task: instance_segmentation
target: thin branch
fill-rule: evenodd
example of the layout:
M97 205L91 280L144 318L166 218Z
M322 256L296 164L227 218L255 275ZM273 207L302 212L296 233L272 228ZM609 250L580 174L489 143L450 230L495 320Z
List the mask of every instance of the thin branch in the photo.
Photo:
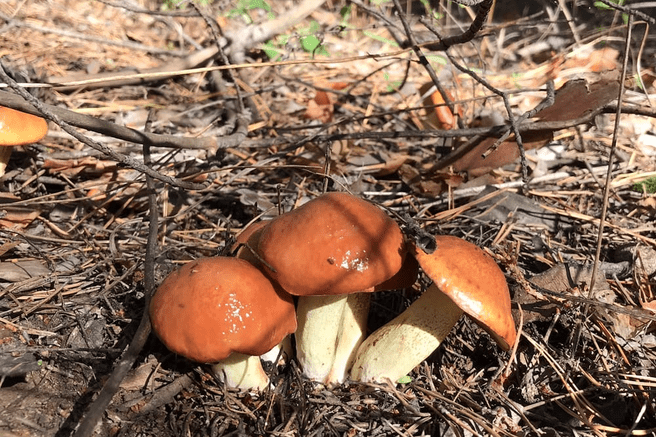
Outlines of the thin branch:
M154 273L155 257L158 252L157 236L158 232L158 207L156 190L152 178L147 173L146 182L148 190L149 212L149 229L145 256L144 271L144 306L140 323L134 336L124 355L117 363L102 389L90 407L87 414L83 418L72 437L90 437L93 433L96 426L108 407L114 395L118 390L121 383L133 365L146 342L151 331L151 325L149 315L150 298L155 288L155 280ZM150 165L150 144L143 145L144 164Z
M653 25L656 25L656 18L650 16L638 10L634 9L629 6L624 6L618 3L613 2L609 0L599 0L600 2L613 9L622 12L632 15Z
M413 50L435 86L440 93L444 102L451 112L452 114L456 114L455 108L453 103L449 97L447 92L442 86L434 70L421 49L417 44L411 29L402 10L399 0L394 0L394 4L404 29L409 42ZM458 126L462 128L463 126L461 118L457 117Z
M463 44L472 40L482 28L493 5L493 0L479 0L467 5L470 6L481 3L481 5L478 9L474 20L468 29L463 34L442 38L438 36L438 41L434 43L430 43L426 45L421 44L429 50L436 51L444 51L454 45ZM422 17L420 20L430 31L437 35L436 29L431 25ZM456 3L467 4L462 0L461 0Z
M143 163L129 157L119 154L110 148L91 139L80 133L69 124L59 118L54 112L50 110L36 98L23 89L6 74L2 61L0 61L0 78L4 81L17 93L35 107L39 111L26 111L41 116L56 124L69 134L84 144L99 151L120 164L141 172L168 184L187 189L197 190L204 189L205 185L186 182L180 180L169 176L164 175L150 168Z
M242 126L238 119L237 128L234 134L222 138L208 137L202 137L196 138L152 133L139 131L98 118L68 110L63 108L42 103L38 106L27 101L18 95L4 91L0 91L0 101L3 106L39 116L47 112L51 113L61 121L73 126L125 141L138 144L150 143L155 147L159 147L179 149L195 149L206 150L219 149L238 146L245 138L245 132L241 132L248 126Z
M618 101L612 140L610 149L608 153L608 169L603 193L602 206L599 222L599 228L597 238L597 243L587 298L592 299L594 293L595 277L598 269L603 241L603 236L608 206L608 200L611 187L612 170L614 158L616 151L622 111L622 102L630 49L631 36L633 24L633 16L629 15L628 19L627 30L625 41L625 50L620 80L620 85L618 95ZM571 353L574 357L579 344L584 320L588 317L589 306L587 303L584 307L581 319L577 321L577 327Z

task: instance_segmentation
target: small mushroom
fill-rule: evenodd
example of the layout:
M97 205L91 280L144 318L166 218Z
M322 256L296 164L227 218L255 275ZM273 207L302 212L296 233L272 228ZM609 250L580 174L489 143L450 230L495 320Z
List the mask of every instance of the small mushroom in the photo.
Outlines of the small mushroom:
M34 143L42 138L46 135L48 129L47 122L42 118L6 107L0 107L0 177L5 174L6 167L12 152L12 147L22 145Z
M254 248L263 262L262 269L290 294L300 296L297 307L298 327L296 334L297 357L305 375L311 379L327 383L340 382L344 379L364 334L368 304L368 295L347 297L349 294L374 291L376 287L398 274L402 269L407 252L402 233L397 224L375 205L346 193L328 193L314 199L294 210L276 218L263 228Z
M351 371L352 379L365 382L390 380L396 382L424 360L438 347L464 312L490 333L504 350L508 350L515 342L516 332L511 313L510 295L504 275L494 261L478 247L464 240L450 236L436 236L437 249L430 255L413 245L414 255L425 273L433 280L433 284L408 308L393 320L376 331L361 344Z
M196 260L171 273L159 287L153 296L150 305L150 316L154 332L169 350L197 362L213 364L212 370L227 386L245 389L263 389L268 383L268 378L262 368L259 357L277 344L287 335L295 331L296 325L294 306L291 296L276 290L265 275L245 260L226 257L216 257Z

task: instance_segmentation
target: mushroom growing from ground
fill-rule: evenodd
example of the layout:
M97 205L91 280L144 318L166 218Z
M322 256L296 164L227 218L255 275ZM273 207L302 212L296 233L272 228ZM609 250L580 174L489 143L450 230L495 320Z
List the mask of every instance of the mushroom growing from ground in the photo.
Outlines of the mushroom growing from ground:
M398 274L402 269L407 251L403 236L397 224L375 205L346 193L328 193L311 200L298 208L274 219L263 228L253 247L263 264L262 269L282 286L284 290L299 297L297 309L298 327L296 334L297 357L305 375L311 379L326 383L341 382L354 357L354 353L364 335L369 295L346 296L350 294L374 291L376 287Z
M268 378L261 366L259 356L269 350L297 328L292 296L276 291L264 274L245 260L226 257L215 257L196 260L171 273L159 287L153 296L150 305L150 316L154 332L169 350L197 362L213 364L212 370L227 386L245 389L263 389L268 383Z
M352 379L365 382L390 380L396 382L424 360L438 347L464 312L490 333L504 350L508 350L515 342L516 332L511 313L510 295L504 275L494 261L483 250L464 240L450 236L437 236L437 248L431 255L413 246L414 255L424 271L434 282L411 306L390 322L373 333L361 344L351 371Z
M3 176L12 151L12 147L22 145L30 144L40 140L46 135L48 127L46 121L42 118L26 113L5 107L0 107L0 176Z

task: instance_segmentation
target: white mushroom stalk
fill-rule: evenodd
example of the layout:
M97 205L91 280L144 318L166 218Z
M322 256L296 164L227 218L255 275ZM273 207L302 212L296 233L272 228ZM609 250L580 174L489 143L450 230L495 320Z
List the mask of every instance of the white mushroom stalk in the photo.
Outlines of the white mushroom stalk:
M309 296L299 298L297 309L298 328L295 334L297 343L297 358L306 376L312 380L321 381L328 384L343 383L346 379L355 357L356 351L366 335L366 329L370 298L370 293L353 293L355 294L332 296Z
M342 315L335 350L335 354L330 372L325 376L325 380L332 383L343 383L347 378L356 356L356 352L366 335L368 316L371 298L370 293L355 293L348 296Z
M246 390L252 389L257 390L264 390L269 383L269 378L262 367L259 356L252 356L238 353L234 353L211 366L212 371L216 377L228 387Z
M461 316L463 312L452 300L439 290L434 283L425 292L402 313L390 322L377 330L372 334L361 344L351 371L351 379L364 382L381 381L388 379L394 383L407 374L429 356L442 342ZM440 312L439 316L434 315L437 307Z
M334 363L342 319L348 296L344 295L328 296L307 296L299 298L297 306L297 319L298 327L295 334L297 349L297 359L305 375L312 380L328 382L326 379Z

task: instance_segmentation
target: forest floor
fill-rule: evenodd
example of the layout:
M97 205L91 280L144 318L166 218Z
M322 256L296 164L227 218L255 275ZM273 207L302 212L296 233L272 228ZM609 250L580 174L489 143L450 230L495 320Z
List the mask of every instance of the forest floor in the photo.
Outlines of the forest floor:
M204 367L173 355L152 335L148 337L96 428L97 435L126 436L210 435L339 436L558 436L651 435L656 432L656 154L656 41L639 16L628 41L624 14L592 5L592 1L528 3L515 1L492 10L484 28L472 40L439 52L423 46L424 64L408 44L408 33L419 42L435 40L423 22L450 36L466 31L476 10L444 1L428 13L418 0L405 15L409 33L389 2L328 1L295 25L259 44L235 39L224 49L237 68L227 69L214 48L221 37L207 26L215 20L227 35L235 35L250 22L265 25L297 8L299 1L217 1L202 7L167 10L157 1L8 1L0 3L0 55L3 68L18 83L44 84L28 90L70 126L49 122L49 134L36 144L15 148L0 188L0 436L67 436L82 420L137 331L143 316L146 295L172 270L190 260L229 252L236 235L252 221L273 217L327 191L347 191L412 220L430 233L457 235L485 249L505 273L512 296L514 318L521 335L511 351L503 351L472 320L463 316L441 347L399 384L344 383L330 388L303 378L296 361L268 368L274 386L260 393L225 389ZM371 331L393 318L422 292L426 280L411 289L374 294L368 326ZM508 121L508 108L515 119L530 111L520 130L527 156L522 160L513 134L485 159L479 158L502 134L485 132ZM427 64L455 104L450 111L432 91ZM625 46L630 47L620 122L615 123ZM607 208L593 289L589 290L604 203ZM15 89L1 89L0 104L15 107ZM533 111L547 97L549 83L557 90L552 107ZM156 239L148 236L152 207L159 213ZM616 153L608 172L611 147Z

